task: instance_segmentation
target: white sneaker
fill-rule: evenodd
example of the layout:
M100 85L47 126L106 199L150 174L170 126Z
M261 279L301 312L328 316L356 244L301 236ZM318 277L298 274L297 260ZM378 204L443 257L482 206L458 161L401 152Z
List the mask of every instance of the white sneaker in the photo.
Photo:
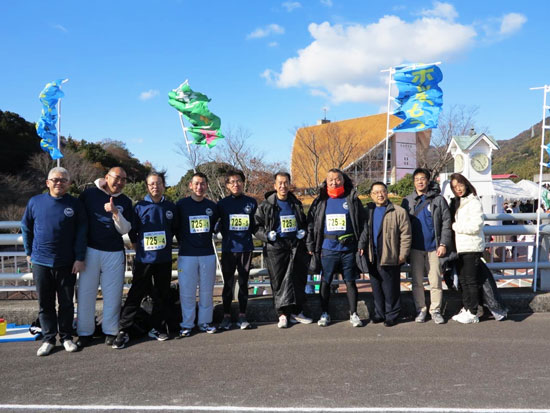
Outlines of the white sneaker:
M479 319L477 315L473 314L468 310L468 311L461 312L456 318L455 321L465 324L478 323Z
M350 323L351 323L353 327L362 327L363 325L363 324L359 317L357 313L353 313L350 317Z
M460 317L462 313L466 311L464 307L462 308L461 309L458 314L454 315L452 318L452 320L457 321L459 317Z
M279 316L278 328L287 328L288 326L288 321L287 317L283 314Z
M63 345L64 349L68 352L74 352L78 351L78 346L71 340L65 340L63 343Z
M290 322L293 324L299 323L306 324L310 324L313 322L312 318L306 317L302 311L299 315L291 314L290 318Z
M331 321L331 319L328 313L324 312L321 316L317 323L318 325L322 327L326 327Z
M37 356L48 356L54 347L54 345L48 342L44 342L39 348L37 351Z

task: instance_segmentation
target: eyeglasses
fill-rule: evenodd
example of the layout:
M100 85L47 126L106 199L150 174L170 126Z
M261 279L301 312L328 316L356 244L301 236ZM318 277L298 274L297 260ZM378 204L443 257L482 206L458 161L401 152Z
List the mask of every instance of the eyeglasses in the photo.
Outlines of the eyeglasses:
M163 185L162 182L155 182L151 183L147 183L148 187L159 187Z
M64 184L68 183L68 179L64 178L50 178L52 179L47 179L54 184L58 184L59 183Z
M377 196L379 195L383 195L387 194L387 191L378 191L374 192L371 192L371 195Z
M231 185L236 185L241 184L244 182L241 180L232 180L228 181L228 184Z
M115 175L107 174L116 182L125 182L128 180L126 179L128 178Z

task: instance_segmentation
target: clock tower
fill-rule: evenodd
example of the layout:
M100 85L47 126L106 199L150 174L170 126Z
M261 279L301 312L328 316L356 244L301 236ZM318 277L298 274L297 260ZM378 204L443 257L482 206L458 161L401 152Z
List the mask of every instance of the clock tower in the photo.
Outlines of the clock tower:
M492 154L494 150L498 150L499 146L492 136L481 133L477 134L473 129L470 134L465 136L453 136L449 145L447 152L453 156L454 160L454 172L461 173L473 184L477 191L478 195L481 199L485 213L496 213L496 196L493 185L492 178ZM450 191L450 188L444 188Z

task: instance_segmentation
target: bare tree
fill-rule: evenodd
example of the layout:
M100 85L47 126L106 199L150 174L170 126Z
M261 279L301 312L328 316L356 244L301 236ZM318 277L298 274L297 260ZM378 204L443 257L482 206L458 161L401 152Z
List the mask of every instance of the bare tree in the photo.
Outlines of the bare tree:
M318 188L320 183L320 175L322 148L322 140L318 130L313 130L309 127L296 128L296 136L294 145L300 145L296 153L300 159L293 159L292 169L292 173L303 180L306 184L308 188Z
M97 167L90 161L85 159L83 155L66 148L64 151L64 156L61 160L61 166L65 168L69 171L73 185L75 185L79 192L83 190L86 186L94 181L97 177L101 176L103 172L103 168ZM33 172L32 175L37 179L41 179L45 180L50 169L56 166L56 161L52 160L45 152L32 155L27 164Z
M472 129L479 133L488 133L488 128L476 125L476 118L479 112L479 106L469 106L456 104L451 106L440 114L438 124L438 128L432 131L431 144L426 151L419 150L417 160L419 166L427 168L431 170L434 177L446 168L452 156L446 152L453 136L457 136L468 135Z
M186 162L186 166L191 169L196 170L198 165L207 161L207 156L204 151L205 150L201 145L197 145L191 142L187 143L184 137L181 141L176 144L176 152L182 155Z
M325 124L320 128L303 127L296 130L296 135L292 169L293 174L297 175L306 185L308 189L317 189L324 177L322 174L332 168L337 168L342 169L350 163L360 141L361 131L343 128L336 124Z
M338 124L326 124L325 134L326 132L328 139L328 143L326 147L326 154L325 158L328 168L336 168L341 169L348 164L353 153L358 145L359 141L357 138L361 133L360 131L344 130Z

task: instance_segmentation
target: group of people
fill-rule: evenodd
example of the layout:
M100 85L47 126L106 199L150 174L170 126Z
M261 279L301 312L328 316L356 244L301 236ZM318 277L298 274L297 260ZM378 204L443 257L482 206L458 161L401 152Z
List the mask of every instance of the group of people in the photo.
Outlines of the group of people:
M172 267L172 238L176 237L179 245L177 265L181 309L180 338L191 336L194 328L207 333L232 329L231 306L237 271L239 311L236 324L241 330L252 327L247 320L248 282L253 250L253 236L261 240L280 329L292 323L313 323L312 319L304 314L306 274L321 274L320 297L322 313L317 325L325 327L332 321L329 313L330 285L336 274L341 274L345 282L351 326L358 327L364 325L357 313L357 279L361 273L369 273L375 306L371 321L390 327L397 323L400 312L400 268L409 257L412 268L413 292L418 322L426 322L428 311L424 291L424 275L428 275L431 302L428 313L438 325L445 321L441 312L442 290L441 261L455 256L465 306L453 319L462 323L476 323L480 291L479 265L484 246L482 209L474 187L460 174L451 175L451 186L455 196L450 206L431 183L429 170L417 169L414 173L414 192L399 206L389 201L387 187L383 182L374 182L370 192L373 201L364 208L350 178L338 168L330 170L306 216L301 201L291 192L291 175L281 171L274 175L274 190L265 194L265 200L258 205L255 199L244 194L245 175L240 170L229 170L224 178L228 196L216 203L207 198L208 178L198 171L189 182L190 196L181 199L175 204L163 197L166 186L163 174L152 171L146 178L148 195L135 205L122 191L128 178L121 167L112 168L76 199L69 194L70 176L66 169L57 167L50 170L46 183L48 191L30 199L22 220L24 247L37 289L43 341L37 352L38 357L48 355L55 346L57 334L66 352L77 351L91 344L96 327L95 306L99 285L103 296L103 315L101 325L106 344L117 349L124 348L129 340L129 331L146 294L153 298L150 337L162 341L170 338L166 321L171 317L169 304ZM213 323L213 293L216 274L216 251L212 240L215 232L222 236L221 265L224 283L222 295L224 318L217 328ZM125 266L123 234L128 234L135 251L132 285L122 307ZM73 299L77 272L79 276L77 296L77 341L73 342ZM56 296L60 306L56 313Z

